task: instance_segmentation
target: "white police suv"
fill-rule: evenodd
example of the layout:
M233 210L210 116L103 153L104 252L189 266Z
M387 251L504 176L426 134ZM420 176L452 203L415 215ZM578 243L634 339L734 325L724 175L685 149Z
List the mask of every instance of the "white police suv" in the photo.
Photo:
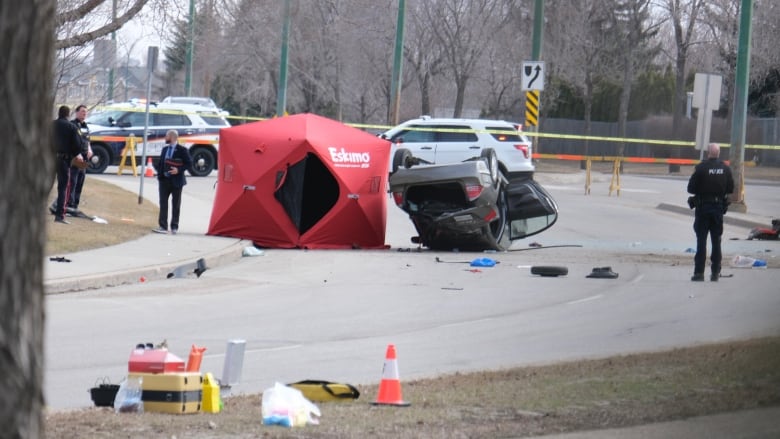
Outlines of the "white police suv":
M219 130L230 126L225 117L226 113L216 108L194 104L163 102L150 105L147 139L146 156L153 159L159 156L165 144L165 135L168 130L175 129L179 134L179 143L189 148L194 163L190 172L194 176L207 176L217 167ZM143 133L146 120L146 104L140 100L104 106L92 111L86 120L90 131L90 142L94 155L87 169L88 173L103 173L108 166L119 164L128 138L133 135L136 141L135 153L139 167L142 153ZM129 157L124 163L130 164Z
M456 163L479 158L484 149L493 149L498 159L499 170L510 180L532 178L535 169L532 159L532 143L523 133L520 125L504 121L477 119L432 118L427 115L420 118L409 120L387 131L379 136L392 141L391 160L392 172L403 166L409 167L410 155L414 158L414 164L441 164Z

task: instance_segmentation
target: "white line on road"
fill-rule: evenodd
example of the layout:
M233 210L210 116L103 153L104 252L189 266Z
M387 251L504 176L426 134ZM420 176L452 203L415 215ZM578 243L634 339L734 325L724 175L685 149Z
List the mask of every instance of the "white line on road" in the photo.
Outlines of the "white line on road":
M590 301L599 299L603 297L602 293L597 295L573 301L571 301L566 303L567 305L571 305Z

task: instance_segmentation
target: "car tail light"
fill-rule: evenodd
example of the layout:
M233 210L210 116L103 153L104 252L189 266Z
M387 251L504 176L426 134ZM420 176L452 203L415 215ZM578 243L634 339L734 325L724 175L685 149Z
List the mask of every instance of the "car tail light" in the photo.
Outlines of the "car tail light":
M489 213L484 217L484 221L489 222L498 217L497 213L495 209L491 209Z
M472 201L478 198L483 190L483 186L481 185L467 185L466 187L466 191L469 201Z
M403 203L403 193L401 192L393 192L393 198L397 206L401 206Z
M515 143L514 148L520 151L524 154L525 159L529 158L529 149L527 145L521 144L516 144Z

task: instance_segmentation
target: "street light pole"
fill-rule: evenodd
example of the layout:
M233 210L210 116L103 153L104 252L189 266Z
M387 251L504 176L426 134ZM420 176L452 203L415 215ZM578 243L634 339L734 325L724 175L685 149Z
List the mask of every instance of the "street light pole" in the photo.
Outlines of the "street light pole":
M288 46L290 19L290 0L285 0L284 7L284 13L282 35L282 41L280 65L280 73L277 98L276 116L279 117L283 116L286 111L287 71L288 63Z
M532 38L532 53L531 57L532 61L541 61L541 54L544 19L544 0L535 0L534 5L534 22ZM540 114L541 100L540 92L530 90L526 92L526 111L531 105L536 107L536 115ZM539 149L540 140L538 136L533 136L532 140L533 144L533 151L539 153ZM538 124L531 125L527 123L524 129L531 132L538 132Z
M186 96L191 96L192 84L193 60L193 50L195 34L195 0L190 0L189 7L188 32L186 51L185 70L185 92Z
M108 80L107 101L113 101L114 95L114 66L116 63L116 32L112 30L111 35L111 59L109 67L108 76ZM117 0L113 0L112 7L112 22L116 20L117 4Z
M395 48L394 55L394 65L392 73L390 101L390 125L397 125L399 122L401 83L403 58L403 51L405 11L405 0L399 0L397 20Z
M735 85L735 95L732 116L730 161L735 183L734 193L731 197L731 208L736 211L745 213L747 209L744 198L744 154L748 83L750 66L751 26L753 0L742 0L741 4Z
M153 78L153 74L156 68L158 58L159 48L155 46L148 47L147 60L147 84L145 110L145 119L143 135L142 154L142 171L139 186L138 203L139 205L143 203L143 191L146 168L146 157L149 126L149 116L151 96L151 87Z

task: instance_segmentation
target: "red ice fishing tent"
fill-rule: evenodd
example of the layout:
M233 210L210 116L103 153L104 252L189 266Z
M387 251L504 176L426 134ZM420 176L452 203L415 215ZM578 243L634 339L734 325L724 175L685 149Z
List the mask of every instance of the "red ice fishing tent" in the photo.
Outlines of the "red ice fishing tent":
M383 248L386 228L387 200L386 190L390 145L388 141L336 121L312 114L299 114L236 126L220 130L219 171L215 198L207 234L248 239L260 247L325 249L348 248Z

